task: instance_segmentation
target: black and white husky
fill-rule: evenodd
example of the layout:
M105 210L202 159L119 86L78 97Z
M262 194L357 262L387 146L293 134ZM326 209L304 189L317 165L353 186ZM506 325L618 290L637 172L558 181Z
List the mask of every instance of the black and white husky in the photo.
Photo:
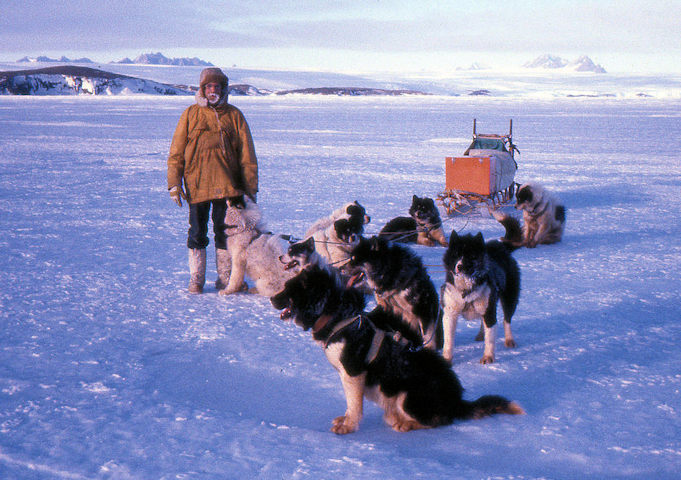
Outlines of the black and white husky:
M511 319L517 307L520 291L520 271L517 263L511 255L511 249L499 241L493 240L486 243L481 233L476 235L468 234L459 236L456 231L452 231L448 248L443 257L446 274L446 279L441 291L441 300L443 316L444 338L443 357L451 362L458 316L463 316L466 320L482 319L482 328L484 332L484 351L481 363L492 363L495 359L495 353L497 302L501 302L504 318L505 346L511 348L516 346L511 330Z
M409 210L410 217L397 217L391 220L383 227L379 233L380 236L392 241L407 243L416 243L420 245L433 246L437 243L442 246L448 246L442 226L441 218L438 210L433 200L428 197L419 197L414 195L412 199L412 204Z
M371 218L367 215L364 207L356 201L352 202L349 202L333 211L332 213L327 216L317 220L307 231L304 237L307 238L311 237L318 232L326 230L339 219L348 219L351 223L364 225L370 222Z
M353 272L358 272L373 292L378 306L400 321L392 323L391 328L399 332L405 337L417 344L423 344L428 348L435 349L441 346L442 334L438 321L439 302L437 292L419 256L407 246L390 242L380 237L373 237L366 239L361 239L358 245L352 252L349 268Z
M530 183L521 186L516 193L516 203L515 208L523 212L523 225L514 217L501 213L493 213L494 217L506 228L506 235L500 240L515 247L523 246L533 248L540 244L553 244L561 241L565 226L566 216L565 206L555 196L538 184Z
M433 350L413 348L407 343L394 340L392 336L374 326L364 313L364 295L355 289L344 287L336 272L312 266L285 283L284 289L270 299L274 307L282 311L281 318L285 320L291 319L306 331L310 331L314 340L321 345L329 362L339 373L347 405L345 413L333 420L331 431L337 434L348 434L357 430L363 415L363 401L365 396L384 409L384 421L396 431L404 432L416 429L431 428L450 424L457 420L479 418L497 413L524 414L523 409L516 403L496 395L487 395L470 402L462 398L463 389L458 378L444 359Z
M314 239L315 248L319 254L325 258L330 265L342 271L346 271L348 262L350 258L350 253L358 244L364 231L365 214L337 219L324 229L318 230L310 237Z
M295 275L299 274L304 269L314 266L318 266L321 268L329 268L328 264L325 259L316 251L314 237L310 237L305 240L296 242L289 245L285 253L279 257L280 262L284 265L284 269Z
M247 197L242 204L230 204L226 211L225 219L227 242L227 251L231 259L231 270L227 286L219 292L223 296L241 291L246 276L255 283L255 293L269 297L282 289L286 281L294 276L293 272L286 271L279 259L286 251L289 244L285 236L276 235L267 231L259 207Z

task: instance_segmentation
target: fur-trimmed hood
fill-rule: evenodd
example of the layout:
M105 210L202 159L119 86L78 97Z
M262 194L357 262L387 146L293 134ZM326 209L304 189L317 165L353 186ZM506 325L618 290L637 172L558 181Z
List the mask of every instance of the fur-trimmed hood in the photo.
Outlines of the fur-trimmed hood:
M205 95L204 89L206 84L212 82L221 84L221 96L218 102L212 107L217 107L228 103L228 91L229 81L228 77L224 74L220 68L214 67L210 67L202 70L200 77L199 88L195 96L196 102L200 107L208 107L208 101Z

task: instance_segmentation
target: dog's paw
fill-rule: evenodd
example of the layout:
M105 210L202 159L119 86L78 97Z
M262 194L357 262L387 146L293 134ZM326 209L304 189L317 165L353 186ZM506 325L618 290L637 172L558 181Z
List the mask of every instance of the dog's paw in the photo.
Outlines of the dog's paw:
M442 353L442 357L452 366L453 354L451 351L447 352L448 351L443 351Z
M248 293L249 289L248 285L244 282L240 286L235 288L233 286L232 288L228 287L223 289L218 292L221 295L231 295L231 294L243 292Z
M483 364L489 364L494 363L495 359L496 358L492 355L485 355L481 358L480 363Z
M426 428L418 422L414 420L401 419L390 425L394 430L398 432L408 432L412 430L416 430Z
M351 421L346 415L337 417L333 421L333 425L331 431L336 434L342 435L352 433L358 430L358 426L357 422Z
M516 348L517 346L517 345L514 339L506 339L505 342L505 346L508 348Z

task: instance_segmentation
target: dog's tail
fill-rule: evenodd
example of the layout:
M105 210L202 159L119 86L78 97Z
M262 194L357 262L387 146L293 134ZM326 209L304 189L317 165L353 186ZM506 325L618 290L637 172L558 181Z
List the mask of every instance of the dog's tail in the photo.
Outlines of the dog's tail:
M505 228L505 235L499 239L503 243L511 250L515 250L523 245L523 235L522 228L518 219L510 215L500 212L493 211L492 214L497 221Z
M464 401L465 409L467 410L466 418L477 419L497 414L502 414L521 415L525 414L524 409L517 403L509 400L501 396L495 395L485 395L472 402L468 401Z

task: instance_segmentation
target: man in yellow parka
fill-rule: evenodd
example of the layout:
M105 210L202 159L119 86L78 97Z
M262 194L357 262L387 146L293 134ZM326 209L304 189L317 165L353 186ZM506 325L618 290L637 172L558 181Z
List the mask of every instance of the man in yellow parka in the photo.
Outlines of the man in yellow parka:
M206 259L206 248L208 244L208 223L211 206L218 277L215 283L219 291L227 285L231 268L231 261L226 249L224 217L228 203L235 205L243 202L243 196L248 195L255 203L258 190L258 168L254 146L249 127L241 111L228 103L228 77L218 68L206 68L201 72L199 89L196 94L196 103L190 106L182 113L173 137L167 163L168 167L167 178L171 198L181 207L183 198L189 203L189 224L188 237L190 280L189 293L202 293L205 281Z

